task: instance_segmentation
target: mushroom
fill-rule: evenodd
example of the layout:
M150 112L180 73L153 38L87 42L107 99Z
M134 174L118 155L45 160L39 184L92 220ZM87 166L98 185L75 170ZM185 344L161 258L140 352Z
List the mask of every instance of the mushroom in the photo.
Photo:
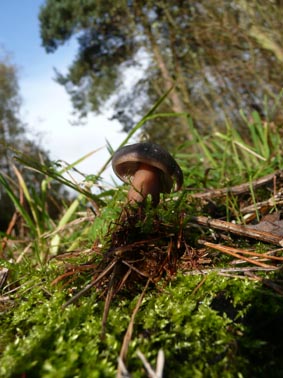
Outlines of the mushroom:
M181 188L183 181L183 175L182 170L170 154L159 145L149 142L143 142L122 147L115 152L112 159L112 166L115 173L123 182L130 182L131 186L128 195L129 203L142 203L149 193L152 198L152 202L155 207L160 201L160 193L169 193L175 181L175 192Z

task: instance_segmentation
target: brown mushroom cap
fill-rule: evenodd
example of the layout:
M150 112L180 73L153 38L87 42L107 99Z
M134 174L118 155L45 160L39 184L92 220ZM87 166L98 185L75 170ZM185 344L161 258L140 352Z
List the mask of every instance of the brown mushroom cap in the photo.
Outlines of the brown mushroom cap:
M133 177L141 164L145 164L159 169L163 177L165 191L164 189L163 192L169 192L172 187L172 182L175 181L175 185L174 190L176 191L180 189L183 183L183 174L181 169L174 159L165 149L158 145L150 142L143 142L125 146L116 151L112 159L112 166L115 173L123 182L128 182L129 178Z

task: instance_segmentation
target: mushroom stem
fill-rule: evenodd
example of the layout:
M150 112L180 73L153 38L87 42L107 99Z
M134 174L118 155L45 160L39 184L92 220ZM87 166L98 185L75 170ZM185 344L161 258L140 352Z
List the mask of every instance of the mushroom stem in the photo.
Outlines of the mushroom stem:
M157 206L160 200L160 193L170 193L175 180L175 191L181 188L183 181L183 175L182 170L170 154L160 146L150 142L143 142L121 147L113 155L112 162L112 166L115 173L123 182L130 182L131 186L128 196L128 203L138 203L143 204L148 194L152 196L152 205Z
M160 198L161 185L162 185L160 178L160 171L159 169L144 163L139 164L139 168L134 175L131 182L131 187L128 194L128 199L131 204L137 202L139 203L144 201L148 194L151 194L153 205L158 205Z

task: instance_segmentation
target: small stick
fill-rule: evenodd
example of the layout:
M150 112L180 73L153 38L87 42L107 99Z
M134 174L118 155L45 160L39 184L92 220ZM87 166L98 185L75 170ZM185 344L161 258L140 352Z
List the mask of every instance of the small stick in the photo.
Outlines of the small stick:
M141 359L141 360L148 374L148 377L151 378L162 378L165 360L164 354L163 350L159 350L158 352L156 366L156 371L153 370L153 369L144 355L139 349L137 352L138 357Z
M165 356L163 350L159 350L157 358L156 369L156 377L158 378L162 378L163 374L164 367L165 361Z
M68 306L74 302L83 295L95 285L101 279L111 270L116 263L116 260L115 260L110 264L109 264L107 268L93 281L87 285L81 290L67 301L62 307L62 309L64 309Z
M194 198L198 198L200 199L204 198L207 199L211 198L220 197L227 195L228 193L236 195L239 195L248 192L250 192L251 186L254 190L255 189L263 185L265 185L269 182L274 180L275 176L277 179L277 177L282 178L283 171L282 170L278 170L278 171L262 177L256 180L238 185L230 187L226 187L221 189L212 190L206 191L208 192L197 193L190 195Z
M203 269L199 270L185 271L184 274L187 275L204 275L209 274L215 272L219 274L223 274L227 272L233 272L238 273L236 272L242 273L256 271L260 271L267 272L281 269L279 268L275 268L277 269L271 268L265 268L253 266L251 267L246 267L236 268L232 267L228 268L219 268Z
M193 296L200 288L204 283L205 282L207 277L205 275L203 278L197 285L194 289L192 293Z
M151 366L142 352L138 350L137 353L138 356L141 360L148 374L149 378L157 378L157 376L155 372L152 368Z
M196 216L190 218L191 222L211 228L217 229L236 234L242 236L262 241L262 242L271 243L283 247L283 240L281 236L270 233L263 231L258 230L241 225L237 225L230 222L215 219L211 219L207 217L203 216Z
M108 285L107 294L106 296L104 308L102 320L102 325L101 338L103 339L105 336L106 324L110 308L110 305L112 300L115 293L116 288L115 285L117 281L117 277L118 277L117 273L119 269L119 266L116 262L116 264L111 275L110 281ZM126 273L126 277L127 279L127 275Z
M249 280L257 281L255 279L247 275L240 275L225 273L219 273L220 276L232 278L244 280L250 279Z
M118 370L120 375L116 377L119 378L131 378L131 377L123 361L119 356L118 359Z
M271 208L275 206L276 205L282 205L283 203L282 198L277 195L277 196L272 197L267 200L260 202L258 202L252 205L247 206L241 209L241 213L244 214L252 213L253 212L257 210L259 210L266 207Z
M146 284L140 296L131 316L131 318L126 332L124 336L123 343L120 352L120 358L124 361L127 355L129 343L131 339L133 331L133 328L135 317L141 305L146 291L150 282L150 279L148 279ZM118 377L119 375L119 369L118 371Z
M279 257L266 254L262 253L259 253L251 251L244 250L232 247L228 246L230 247L226 247L231 251L236 253L240 253L248 255L255 257L272 260L279 261L283 262L283 257ZM205 242L199 241L202 243L200 244L208 243L212 245L212 244L216 246L217 245L209 242Z
M227 272L233 272L238 273L236 272L242 273L256 271L260 271L267 272L281 269L279 268L275 268L277 269L271 268L265 268L253 266L251 267L246 267L236 268L232 267L228 268L219 268L203 269L199 270L185 271L184 274L187 275L204 275L209 274L215 272L219 274L224 274Z
M242 256L235 252L233 252L233 248L230 249L228 246L228 248L224 246L217 244L215 244L208 242L203 241L200 243L210 248L212 248L224 253L245 261L255 265L259 266L263 268L277 268L274 266L265 264L255 260Z
M4 258L4 253L3 253L7 245L8 240L8 236L11 234L13 229L14 229L16 222L18 218L18 213L19 212L15 211L10 221L7 229L5 235L2 240L2 247L0 253L0 258Z

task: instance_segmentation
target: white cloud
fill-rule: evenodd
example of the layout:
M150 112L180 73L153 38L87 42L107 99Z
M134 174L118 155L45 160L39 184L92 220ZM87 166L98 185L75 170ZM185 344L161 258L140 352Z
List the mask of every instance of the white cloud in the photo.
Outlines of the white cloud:
M81 126L72 126L70 121L72 120L72 106L68 95L62 87L51 79L51 75L45 75L44 77L30 78L24 78L21 82L21 91L23 98L23 117L32 133L42 135L41 143L50 153L51 159L55 160L59 159L67 162L72 163L91 151L102 148L102 149L77 166L79 170L87 174L96 174L106 161L109 156L106 146L106 138L115 150L125 137L125 133L121 133L121 125L116 121L109 121L106 116L98 115L100 116L90 115L87 119L86 124ZM109 180L112 171L108 169L104 176L105 179Z
M68 66L72 61L77 49L77 43L73 40L54 54L50 55L42 53L42 57L37 55L34 64L25 65L21 71L20 80L20 85L23 102L23 120L27 123L32 135L40 134L42 146L50 153L51 160L61 160L68 163L72 163L94 150L100 150L75 167L86 174L96 174L110 157L106 147L106 139L115 150L127 135L121 131L122 127L117 120L110 121L112 97L104 107L106 114L102 115L89 115L84 126L72 126L71 122L75 120L72 114L73 109L69 96L63 87L54 81L54 74L53 65L63 74L68 71ZM137 56L139 67L126 67L120 72L123 77L124 90L131 91L149 63L149 58L141 49ZM103 179L110 183L114 175L110 166L103 175Z

